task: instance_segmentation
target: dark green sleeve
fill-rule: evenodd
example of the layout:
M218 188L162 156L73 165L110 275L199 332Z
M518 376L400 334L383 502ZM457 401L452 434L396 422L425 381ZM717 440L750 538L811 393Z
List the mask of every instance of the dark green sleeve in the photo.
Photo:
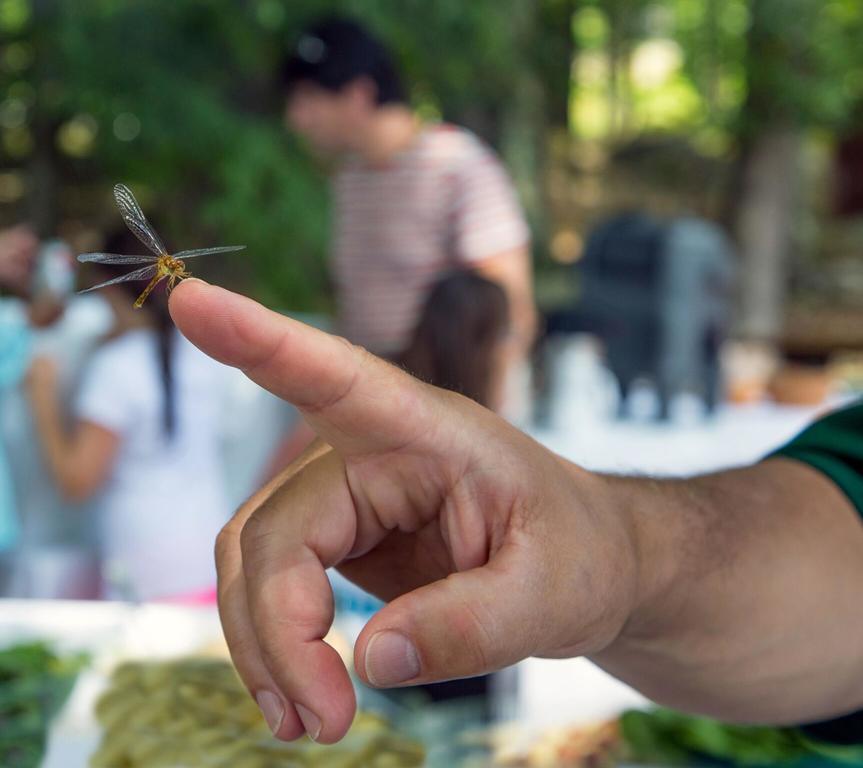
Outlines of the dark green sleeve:
M844 492L863 517L863 402L830 414L813 424L790 442L771 455L795 459L808 464L826 475Z
M863 745L863 711L829 721L801 726L799 732L819 743L843 746L854 746ZM863 752L858 752L859 759L863 759Z
M772 454L801 461L822 472L840 488L863 517L863 402L832 413L810 426L788 444ZM863 744L863 712L827 722L805 726L800 730L815 740L825 743L841 745L852 745Z

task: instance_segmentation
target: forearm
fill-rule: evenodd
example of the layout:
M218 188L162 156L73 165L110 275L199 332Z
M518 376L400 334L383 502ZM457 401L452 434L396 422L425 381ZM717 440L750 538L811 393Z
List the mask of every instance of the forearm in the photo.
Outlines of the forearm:
M69 460L72 451L71 440L65 429L59 405L55 398L42 396L34 404L33 413L36 431L42 455L48 470L57 485L65 492L71 481L74 474L74 469Z
M40 392L33 400L33 410L36 432L46 466L54 482L64 497L71 502L81 502L91 497L105 482L117 451L119 442L116 435L98 425L77 423L71 432L65 426L58 396L49 392Z
M536 306L534 300L530 251L526 248L519 248L512 251L508 251L486 259L478 265L477 270L482 276L499 284L505 291L508 299L511 329L523 356L527 354L535 341L538 323Z
M684 481L605 479L605 502L610 513L630 516L637 541L639 584L635 610L617 640L594 660L660 703L736 721L795 723L822 718L863 706L863 524L843 494L826 477L804 465L785 460L774 460L746 469Z
M512 316L512 329L522 356L527 358L536 339L538 324L536 307L530 295L523 294L509 297Z

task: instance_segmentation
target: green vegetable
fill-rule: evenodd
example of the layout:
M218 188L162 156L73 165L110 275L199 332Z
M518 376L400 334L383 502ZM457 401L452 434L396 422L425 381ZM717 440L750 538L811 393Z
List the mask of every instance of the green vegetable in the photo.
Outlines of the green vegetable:
M863 765L863 743L856 746L834 745L816 741L804 735L800 735L801 741L811 753L827 760L829 765L849 765L858 767Z
M84 656L60 658L44 643L29 643L14 646L0 651L0 765L4 768L37 768L43 756L49 723L70 693L75 677L86 660Z
M630 759L639 762L674 766L707 759L729 765L765 768L776 768L782 766L797 768L825 768L843 765L863 765L863 747L834 747L818 743L806 738L793 729L752 726L729 725L707 718L690 716L666 709L656 709L651 711L632 711L624 713L621 719L621 730Z

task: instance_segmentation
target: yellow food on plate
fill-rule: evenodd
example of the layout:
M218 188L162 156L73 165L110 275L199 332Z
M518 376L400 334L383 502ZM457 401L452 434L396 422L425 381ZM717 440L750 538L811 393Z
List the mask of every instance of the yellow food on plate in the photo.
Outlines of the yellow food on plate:
M498 760L498 764L514 768L613 768L618 765L621 742L620 728L617 719L580 725L548 732L534 744L526 755L511 759Z
M191 658L164 662L127 663L117 668L106 691L96 705L96 715L104 733L101 745L91 760L91 768L304 768L409 768L424 764L424 750L418 743L395 733L385 720L369 713L359 713L347 737L337 745L324 746L305 739L290 744L281 742L272 737L262 716L229 662L210 658Z

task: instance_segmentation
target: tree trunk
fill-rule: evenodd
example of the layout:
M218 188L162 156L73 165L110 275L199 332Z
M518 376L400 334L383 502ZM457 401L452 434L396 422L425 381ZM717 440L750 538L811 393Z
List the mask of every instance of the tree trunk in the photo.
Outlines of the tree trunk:
M738 335L775 343L781 333L783 322L783 308L788 286L788 269L793 243L794 217L800 179L799 159L803 141L803 128L799 110L783 89L786 84L777 80L777 72L787 72L796 77L794 68L805 65L808 40L805 33L793 34L776 22L785 14L805 18L814 0L750 0L751 23L747 35L746 66L747 98L738 120L737 139L741 149L737 175L729 199L729 219L740 253Z
M744 153L734 226L740 257L738 334L746 338L775 341L781 333L788 278L787 269L793 244L793 220L799 182L799 160L802 141L801 130L792 126L778 126L761 131L751 142Z
M59 183L56 171L55 155L53 146L54 132L52 121L43 114L37 112L32 124L34 147L28 167L28 185L27 208L28 222L40 237L46 239L56 234L59 218Z
M545 251L547 230L546 203L543 197L543 177L545 158L545 148L549 131L549 98L562 97L562 93L549 94L541 76L542 68L535 51L536 47L542 45L545 31L542 9L534 0L522 0L510 9L518 31L516 44L526 65L513 83L512 95L502 111L500 122L500 151L513 177L534 235L534 246ZM568 75L570 67L566 61L559 61L558 65L565 68ZM568 97L569 77L564 89ZM558 48L559 36L551 45ZM571 12L566 28L571 29ZM566 113L565 105L561 112Z

